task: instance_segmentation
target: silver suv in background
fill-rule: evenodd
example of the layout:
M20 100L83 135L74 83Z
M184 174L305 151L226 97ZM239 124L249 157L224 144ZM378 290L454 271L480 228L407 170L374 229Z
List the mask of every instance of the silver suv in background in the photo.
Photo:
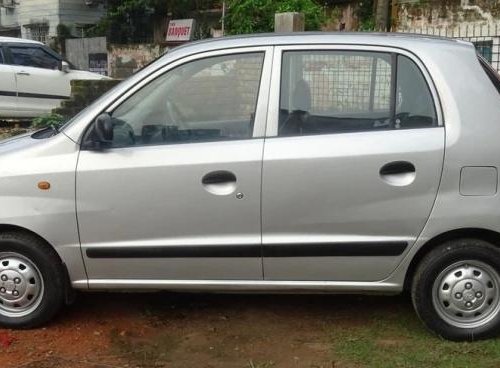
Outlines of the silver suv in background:
M200 42L177 48L112 90L59 130L50 129L0 142L0 324L9 327L36 327L50 320L75 290L202 290L207 291L373 293L396 294L409 289L418 315L436 333L451 340L470 340L495 336L500 329L500 199L498 195L498 168L500 164L500 83L498 75L476 54L473 44L445 39L399 35L321 33L230 38Z
M77 70L54 51L47 46L40 42L23 39L7 37L0 37L0 118L32 118L49 112L60 105L61 101L69 98L71 93L70 81L76 79L91 80L108 78L98 74L85 71Z

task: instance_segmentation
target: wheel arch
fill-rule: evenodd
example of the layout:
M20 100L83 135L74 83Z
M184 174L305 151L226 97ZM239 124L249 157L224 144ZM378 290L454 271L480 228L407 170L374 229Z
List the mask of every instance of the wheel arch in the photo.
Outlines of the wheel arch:
M28 229L21 226L16 225L4 224L0 224L0 233L11 232L25 233L37 238L46 245L47 249L52 250L59 260L64 274L66 284L65 287L66 288L65 293L66 304L71 304L74 299L74 291L71 286L68 268L61 256L57 251L54 246L43 237L36 233Z
M464 238L472 238L486 241L500 248L500 233L491 230L479 228L462 228L449 231L436 236L425 243L417 252L412 259L406 273L404 285L404 290L406 291L410 290L412 281L417 268L423 258L433 249L437 246L447 241Z
M52 245L44 238L38 234L28 229L21 226L16 225L4 224L0 224L0 233L11 232L27 233L31 235L36 237L42 241L50 248L55 252L61 261L62 263L62 260L60 256Z

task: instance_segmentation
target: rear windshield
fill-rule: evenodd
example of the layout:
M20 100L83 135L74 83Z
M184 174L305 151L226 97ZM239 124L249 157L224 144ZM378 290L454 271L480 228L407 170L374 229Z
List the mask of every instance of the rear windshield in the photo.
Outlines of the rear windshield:
M479 60L481 64L481 65L489 78L499 93L500 93L500 76L497 71L494 70L491 66L482 56L478 55Z

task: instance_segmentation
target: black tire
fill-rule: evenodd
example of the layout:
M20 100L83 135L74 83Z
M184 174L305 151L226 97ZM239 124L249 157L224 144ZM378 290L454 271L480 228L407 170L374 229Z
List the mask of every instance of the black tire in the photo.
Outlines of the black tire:
M10 328L34 328L43 325L53 318L61 308L64 303L65 297L65 288L67 284L67 278L61 261L54 249L52 248L42 240L32 234L20 232L7 232L5 233L0 233L0 256L8 257L14 257L20 255L32 263L38 269L40 276L43 281L43 290L37 294L41 296L33 306L33 310L28 314L21 316L16 316L6 312L0 304L0 326ZM3 283L0 278L0 285Z
M485 241L476 239L459 239L446 242L429 252L420 262L413 279L411 293L414 307L419 317L429 329L444 338L455 341L473 341L497 336L500 331L500 314L496 308L498 301L491 304L491 313L489 318L485 318L483 326L458 326L451 324L440 316L433 300L433 287L440 274L449 267L461 261L477 261L490 267L492 271L498 273L500 269L500 249ZM435 299L437 304L439 298ZM477 303L481 303L479 298Z

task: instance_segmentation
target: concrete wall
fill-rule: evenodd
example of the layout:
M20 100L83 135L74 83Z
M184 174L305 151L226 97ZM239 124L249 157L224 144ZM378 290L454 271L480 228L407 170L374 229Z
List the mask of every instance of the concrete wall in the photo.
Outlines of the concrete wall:
M80 69L85 70L89 70L89 54L107 53L107 46L106 37L97 37L95 38L89 38L67 39L66 42L66 59L72 63Z
M397 15L393 31L434 35L460 39L474 43L481 54L487 58L494 68L500 71L500 1L496 0L450 0L440 1L436 0L416 1L400 0L396 5L395 11Z
M108 56L109 76L120 79L126 78L142 68L153 60L160 56L165 50L162 46L156 45L147 45L142 44L138 45L109 45Z
M396 6L397 18L395 30L406 30L430 28L452 29L459 30L474 27L478 28L483 26L500 24L500 2L497 0L453 0L439 1L437 0L417 1L399 0Z

